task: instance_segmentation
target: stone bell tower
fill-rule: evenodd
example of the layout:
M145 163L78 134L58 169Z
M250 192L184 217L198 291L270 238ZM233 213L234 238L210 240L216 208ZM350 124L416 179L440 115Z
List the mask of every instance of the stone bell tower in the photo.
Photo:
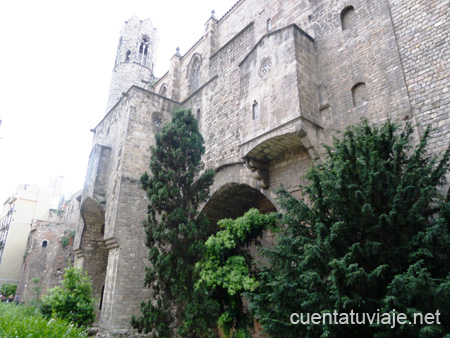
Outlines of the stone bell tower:
M156 52L158 31L153 25L150 19L141 21L134 15L123 25L118 46L111 82L106 110L106 114L118 102L124 92L128 91L129 88L134 85L144 88L150 83L155 80L153 73L154 62Z

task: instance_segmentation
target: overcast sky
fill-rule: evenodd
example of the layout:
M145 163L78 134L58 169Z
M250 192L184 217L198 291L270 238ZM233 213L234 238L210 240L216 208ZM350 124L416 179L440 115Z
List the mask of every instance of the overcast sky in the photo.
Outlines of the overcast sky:
M50 177L65 176L64 189L66 193L82 189L93 135L89 130L95 127L104 115L113 65L122 24L134 14L141 20L149 17L159 30L159 40L155 74L158 78L168 70L170 59L179 45L182 55L202 36L205 23L214 9L219 20L238 0L196 0L192 1L174 0L170 1L138 0L79 0L75 1L57 0L5 0L0 3L0 119L2 123L0 127L0 203L16 191L17 184L39 184L47 187Z

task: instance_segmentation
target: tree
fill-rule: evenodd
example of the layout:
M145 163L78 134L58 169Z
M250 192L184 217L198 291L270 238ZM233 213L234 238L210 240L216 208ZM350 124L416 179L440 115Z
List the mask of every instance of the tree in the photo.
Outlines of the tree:
M249 254L247 247L253 243L258 244L257 239L262 236L263 231L268 229L275 230L276 213L266 215L262 214L256 209L252 208L241 217L235 219L223 219L217 223L222 230L211 236L207 239L205 256L196 266L199 272L200 277L195 288L209 291L207 296L221 307L218 319L218 326L222 328L227 337L245 338L250 337L249 328L253 326L253 319L247 308L243 304L243 293L253 291L258 287L257 277L258 269L254 258Z
M327 156L325 162L312 167L307 176L310 183L303 190L306 201L297 200L284 190L280 190L280 204L285 211L282 222L286 225L285 231L277 238L277 246L265 251L272 265L260 274L259 287L252 295L251 308L271 337L442 337L450 334L450 237L449 232L450 206L438 192L437 187L445 183L445 175L449 168L449 150L439 160L427 155L426 149L430 128L426 131L418 144L413 146L411 140L413 129L409 125L403 128L388 121L380 127L370 126L365 121L358 125L347 129L340 139L335 139L332 146L326 148ZM303 314L304 323L308 314L334 312L351 315L351 311L358 314L394 313L394 308L396 313L404 313L414 323L414 313L440 313L441 324L398 324L393 329L387 322L359 325L345 325L345 319L338 325L330 324L330 317L324 322L292 325L290 321L291 313Z
M203 139L198 129L197 121L189 110L175 110L171 122L164 125L161 132L155 135L155 146L151 150L150 175L146 172L140 180L149 200L148 217L144 224L146 235L146 246L150 248L149 255L150 267L146 268L145 285L152 288L152 299L141 304L142 317L133 317L131 321L134 328L159 337L171 337L175 335L190 337L198 337L208 334L208 329L215 323L209 319L217 310L214 303L208 301L203 290L193 290L198 277L195 272L195 264L204 255L204 242L208 234L208 220L197 211L201 203L207 200L214 175L212 170L203 171L201 157L204 153Z
M92 296L92 292L90 280L86 273L83 273L79 268L70 266L66 268L61 285L49 290L47 294L42 297L42 305L41 310L44 316L48 318L52 316L66 320L78 326L87 326L93 323L95 318L94 307L94 299Z

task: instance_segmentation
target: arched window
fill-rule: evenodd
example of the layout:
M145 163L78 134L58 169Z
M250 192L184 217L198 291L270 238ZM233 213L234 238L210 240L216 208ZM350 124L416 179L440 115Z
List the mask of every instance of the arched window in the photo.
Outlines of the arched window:
M271 19L269 18L267 21L267 32L270 32L272 29Z
M139 49L139 56L140 64L145 66L147 62L148 53L149 41L148 37L144 36L141 40L140 46Z
M159 95L166 97L167 97L167 87L164 83L164 85L162 85L159 91Z
M252 116L253 120L256 120L258 118L259 114L259 108L258 103L255 99L254 102L252 106Z
M45 248L47 247L48 243L47 239L46 241L45 239L42 243L42 247Z
M192 58L188 67L188 72L189 84L190 92L191 94L197 90L200 86L201 72L201 58L199 54L195 54Z
M128 50L126 53L126 57L125 62L129 62L130 60L131 51Z
M346 30L352 28L356 26L356 18L355 11L353 6L346 6L342 11L340 15L341 19L341 22L342 30Z
M357 107L362 105L368 101L368 98L366 84L362 82L359 82L352 87L352 91L353 107Z

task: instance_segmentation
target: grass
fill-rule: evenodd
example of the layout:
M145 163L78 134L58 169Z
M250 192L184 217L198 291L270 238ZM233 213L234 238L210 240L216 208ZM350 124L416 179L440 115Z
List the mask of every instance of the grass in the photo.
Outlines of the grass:
M0 303L0 338L63 338L74 338L85 337L87 336L83 330L65 321L55 318L48 320L44 318L36 308L22 305L18 306L13 303Z

